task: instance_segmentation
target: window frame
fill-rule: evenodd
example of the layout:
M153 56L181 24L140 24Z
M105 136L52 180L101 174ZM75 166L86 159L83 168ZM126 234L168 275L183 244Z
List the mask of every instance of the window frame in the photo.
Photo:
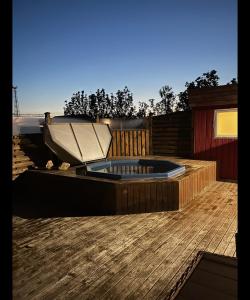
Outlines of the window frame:
M215 109L214 112L213 127L213 131L214 139L238 139L238 127L237 130L237 136L233 135L229 136L231 135L221 136L223 135L217 135L217 116L219 112L231 112L235 111L237 112L237 116L238 118L238 108L229 108L225 109ZM237 123L238 123L238 119L237 118Z

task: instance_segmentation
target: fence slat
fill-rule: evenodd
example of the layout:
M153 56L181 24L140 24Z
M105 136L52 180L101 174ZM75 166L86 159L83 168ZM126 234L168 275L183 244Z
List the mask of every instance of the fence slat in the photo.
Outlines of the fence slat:
M121 145L120 136L120 132L118 129L116 132L117 139L115 140L117 141L116 146L117 146L116 149L116 156L120 156L121 154Z
M125 156L129 156L129 133L126 129L125 134Z
M146 154L146 150L145 152L146 146L146 131L144 130L141 131L141 135L142 141L141 139L142 151L141 149L142 154L141 155L145 156Z
M146 147L145 146L146 152L145 154L147 155L150 155L150 132L151 131L147 130L146 130L145 134L146 132L146 137L145 141Z
M124 156L125 154L125 133L122 129L120 132L120 136L121 150L121 156Z
M112 130L112 135L113 137L112 142L108 156L110 157L115 156L136 156L143 155L141 156L149 155L150 153L150 131L147 129L133 129L131 130Z
M131 129L129 132L129 155L132 156L133 156L133 132Z
M137 145L138 151L138 155L142 155L142 149L141 144L142 140L141 135L141 130L138 130L138 147Z
M137 148L138 150L137 143L138 145L137 131L134 131L133 133L134 141L133 145L134 151L133 152L136 157L138 155Z

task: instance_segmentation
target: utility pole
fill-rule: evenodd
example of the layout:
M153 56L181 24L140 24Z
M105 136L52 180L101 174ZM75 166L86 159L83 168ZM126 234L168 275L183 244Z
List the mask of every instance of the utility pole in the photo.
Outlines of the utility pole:
M14 92L14 116L20 116L19 106L17 97L17 93L16 92L17 86L13 86L12 88Z

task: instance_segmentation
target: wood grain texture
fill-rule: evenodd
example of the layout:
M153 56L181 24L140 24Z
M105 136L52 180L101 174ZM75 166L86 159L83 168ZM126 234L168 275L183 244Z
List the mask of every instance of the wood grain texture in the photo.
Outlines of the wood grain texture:
M121 214L151 212L169 210L174 210L183 209L189 202L193 201L194 197L204 189L216 180L216 163L212 161L201 161L162 156L138 156L130 158L143 158L159 160L167 160L185 166L186 172L172 178L157 178L133 179L113 180L111 179L77 175L75 166L66 171L50 170L28 170L16 184L16 188L17 192L22 194L25 199L30 199L31 193L38 193L36 200L42 202L45 197L48 202L53 203L55 207L58 205L66 205L69 198L71 199L71 203L78 207L82 213L109 214ZM125 156L112 158L115 159L129 159ZM145 197L146 186L150 187L149 188L147 197Z
M17 215L13 216L13 299L107 299L164 299L199 250L208 250L213 253L235 255L235 243L234 234L237 230L237 183L215 182L207 187L180 211L135 214L112 216L96 216L24 218ZM152 192L164 194L162 190L152 187ZM141 198L134 198L140 204ZM209 271L205 265L202 271ZM223 288L222 285L215 288ZM147 191L151 190L146 186Z
M142 156L149 155L150 147L150 137L149 130L147 129L134 129L130 130L113 130L112 133L113 138L110 149L108 153L108 157L125 156Z
M226 105L237 105L238 99L238 87L237 83L232 85L225 85L214 87L197 88L191 89L189 91L189 103L192 108L201 107L221 106Z
M152 150L154 155L167 155L188 157L192 157L192 112L176 112L167 115L161 116L157 116L152 118Z

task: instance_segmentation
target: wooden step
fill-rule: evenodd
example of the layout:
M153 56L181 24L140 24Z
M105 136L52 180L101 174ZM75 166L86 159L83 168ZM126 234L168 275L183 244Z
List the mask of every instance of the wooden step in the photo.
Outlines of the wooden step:
M12 175L17 175L22 173L27 170L29 169L27 168L20 168L12 170Z
M24 161L26 162L21 162L13 164L13 165L12 169L16 169L21 168L25 167L23 168L34 165L34 162L30 161Z
M13 150L13 157L21 156L25 156L25 152L21 150Z
M16 150L21 150L21 149L20 145L13 145L12 149L15 151Z
M13 157L13 161L14 163L19 162L30 161L30 158L28 156L22 155L18 155Z

